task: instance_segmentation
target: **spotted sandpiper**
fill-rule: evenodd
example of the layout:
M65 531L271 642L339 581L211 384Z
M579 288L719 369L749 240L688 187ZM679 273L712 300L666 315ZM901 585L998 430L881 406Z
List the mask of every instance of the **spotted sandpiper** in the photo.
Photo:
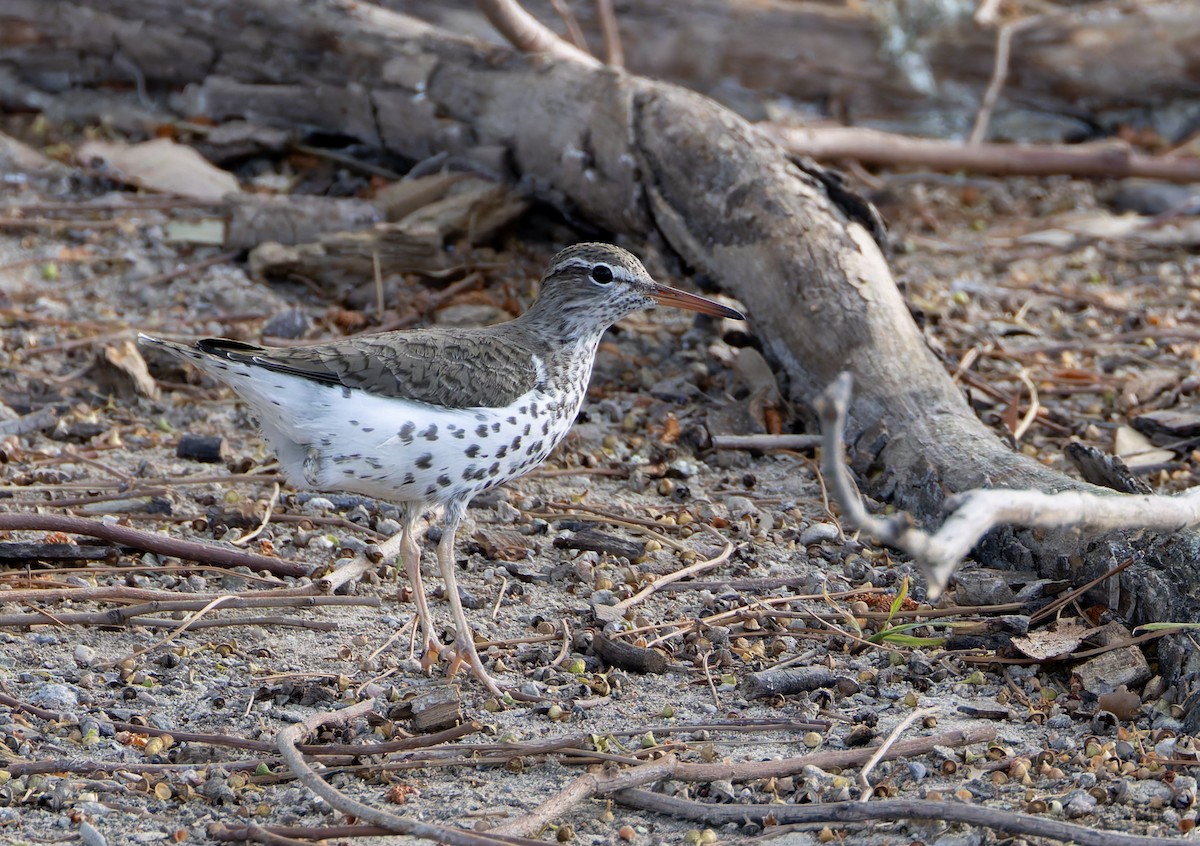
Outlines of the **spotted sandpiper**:
M414 537L415 524L427 507L444 506L444 526L436 551L456 630L457 662L465 661L494 695L502 693L480 660L455 584L454 536L469 501L477 494L518 477L544 461L569 430L583 401L599 342L607 328L626 315L661 304L741 320L741 313L711 300L657 283L633 254L606 243L581 243L559 252L549 264L532 308L512 321L480 328L433 328L366 335L319 345L275 348L222 339L201 339L187 346L140 334L140 342L172 353L232 387L251 406L289 479L297 486L359 493L399 504L402 516L401 558L412 586L427 650L439 648L421 583L419 548Z

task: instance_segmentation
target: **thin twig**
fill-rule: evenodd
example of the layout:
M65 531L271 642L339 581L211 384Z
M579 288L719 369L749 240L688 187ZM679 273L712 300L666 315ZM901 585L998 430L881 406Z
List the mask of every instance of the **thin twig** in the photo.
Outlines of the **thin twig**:
M555 58L576 62L589 67L599 67L600 63L589 54L563 40L522 8L516 0L477 0L477 5L500 34L520 51L528 53L545 53Z
M978 110L974 124L967 143L973 147L985 141L993 109L1006 81L1013 37L1020 31L1031 27L1041 22L1042 16L1036 15L1022 20L1012 21L1001 25L997 33L996 46L992 73ZM981 8L979 14L987 11Z
M519 818L491 829L490 833L536 836L548 825L577 806L596 796L635 786L659 781L670 776L676 765L676 757L668 754L661 759L638 765L621 772L581 775L537 808L524 814Z
M432 825L384 812L346 796L329 784L307 764L297 746L300 740L326 724L341 724L371 712L375 701L371 699L334 712L324 712L312 715L302 722L285 727L277 735L277 746L281 756L300 782L332 807L347 815L394 832L440 842L453 846L494 846L512 841L506 838Z
M285 576L301 576L309 574L310 568L306 565L230 549L216 545L183 540L105 522L64 515L47 514L10 513L0 515L0 531L57 531L85 535L158 554L229 567L243 566L255 571L262 570Z
M858 783L863 792L859 801L864 802L869 801L874 792L874 788L870 783L868 779L869 774L882 759L887 752L897 741L904 730L916 720L936 712L936 709L928 708L912 711L904 716L883 741L872 756L861 768L857 778Z
M717 567L727 561L734 549L732 542L726 542L725 548L717 556L680 569L649 583L637 593L613 606L614 611L619 614L648 597L664 586L703 571Z
M566 27L568 36L574 46L586 53L591 53L582 29L577 18L564 0L550 0L552 6Z
M624 56L619 29L613 5L612 0L595 0L605 49L605 61L608 66L616 68L624 68Z
M699 802L637 789L629 789L613 794L615 800L624 805L686 819L717 824L773 821L776 825L859 822L877 820L914 819L964 823L1016 835L1051 839L1083 846L1164 846L1164 838L1129 835L1107 830L1096 830L1046 817L1036 817L996 808L957 802L908 799L886 800L866 803L848 802L807 805L781 804L746 804L720 805Z
M246 535L231 542L234 546L239 546L247 544L261 534L269 524L272 518L272 514L279 497L280 491L280 486L277 481L273 486L273 489L266 506L263 517L258 527Z

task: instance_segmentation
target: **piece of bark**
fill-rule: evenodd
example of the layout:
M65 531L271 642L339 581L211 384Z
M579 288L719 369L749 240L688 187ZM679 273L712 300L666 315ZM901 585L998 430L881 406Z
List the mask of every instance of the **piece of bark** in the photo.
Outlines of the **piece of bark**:
M456 726L463 721L461 696L455 688L443 687L416 697L412 702L412 723L414 730L420 733L429 733Z
M1067 445L1065 452L1068 458L1087 482L1124 493L1143 494L1153 493L1153 489L1147 482L1134 476L1126 464L1120 457L1108 454L1094 447L1078 442L1073 442ZM1137 419L1132 422L1137 428Z
M159 389L134 341L129 337L117 343L105 345L101 352L97 357L93 371L93 377L102 388L118 395L126 397L136 394L156 400L160 395Z
M317 196L289 195L276 197L248 194L229 198L230 218L226 228L225 249L249 249L268 241L291 245L314 242L325 233L368 228L380 220L380 216L374 204L364 200Z
M823 667L800 667L764 671L749 674L741 685L746 698L753 699L789 695L797 693L808 692L821 688L834 688L842 677Z
M1151 675L1151 670L1140 648L1136 646L1128 646L1104 653L1073 668L1073 675L1077 677L1082 688L1095 695L1113 692L1120 686L1133 687L1148 680Z
M633 672L655 674L664 674L667 668L667 656L659 650L637 646L621 640L609 639L596 631L593 636L592 645L593 652L608 665Z
M640 561L645 554L645 544L618 537L592 529L584 529L553 539L554 548L592 551L620 558L625 558L634 563Z
M109 546L81 545L66 543L0 542L0 566L21 562L36 561L84 561L88 560L113 561L118 558L120 552L117 548Z
M229 451L223 436L209 436L186 433L181 436L177 445L176 454L178 458L207 463L220 463L228 457Z

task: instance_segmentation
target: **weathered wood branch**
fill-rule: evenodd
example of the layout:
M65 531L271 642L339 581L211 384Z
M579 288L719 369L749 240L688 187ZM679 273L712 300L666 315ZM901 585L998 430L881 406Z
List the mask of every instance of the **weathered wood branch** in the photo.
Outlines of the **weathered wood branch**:
M1086 487L1012 451L982 426L924 342L869 231L865 205L827 171L800 164L744 120L701 95L614 70L520 55L448 35L418 21L365 4L319 0L282 4L259 0L192 0L183 16L179 0L8 0L9 16L36 37L0 45L0 73L21 80L25 94L70 79L77 87L127 86L130 61L140 70L145 88L185 114L204 113L218 120L247 119L293 129L314 127L353 136L414 160L438 153L495 158L499 148L513 180L532 195L615 232L657 241L690 267L704 271L746 305L768 354L782 367L791 399L805 403L844 369L853 373L859 389L847 419L852 461L867 490L926 520L938 514L947 493L997 485L1053 491ZM1134 620L1196 617L1200 604L1189 597L1198 542L1189 533L1158 550L1156 565L1140 564L1122 574L1120 595L1108 600ZM1082 581L1108 569L1123 539L1108 539L1079 554L1074 534L994 534L981 552Z
M997 31L972 20L972 4L963 4L957 16L931 4L840 4L765 0L690 0L686 3L628 0L619 5L618 17L628 70L679 83L730 103L749 117L761 117L761 103L743 90L773 93L821 106L855 124L881 119L908 122L907 131L918 134L921 125L967 132L995 65ZM1162 121L1162 132L1169 135L1172 107L1185 111L1200 98L1200 6L1190 0L1154 0L1150 2L1047 5L1036 23L1013 37L1008 71L995 109L998 118L1022 110L1043 116L1066 116L1062 129L1112 128L1132 120ZM453 30L488 36L472 0L384 0L384 4ZM602 41L594 2L572 4L587 39L595 46ZM547 26L564 31L549 0L527 0L523 5ZM1185 122L1175 131L1187 133Z

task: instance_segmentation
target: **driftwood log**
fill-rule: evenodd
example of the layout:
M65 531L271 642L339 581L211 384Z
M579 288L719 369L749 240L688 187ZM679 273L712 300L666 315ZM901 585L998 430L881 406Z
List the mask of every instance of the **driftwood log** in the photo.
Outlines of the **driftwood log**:
M946 494L978 487L1026 487L1049 491L1087 487L1011 450L981 424L920 336L870 229L869 208L827 170L795 161L741 118L697 93L618 71L523 55L460 37L365 2L234 0L5 0L5 31L23 34L0 42L0 95L36 107L83 89L125 90L129 102L169 104L169 112L341 133L415 161L440 153L495 162L500 149L512 180L530 195L605 229L656 243L663 254L705 274L745 304L767 354L781 368L790 397L803 405L843 370L853 373L857 388L846 429L851 459L865 490L927 521L938 519ZM1082 544L1073 533L994 532L976 556L1083 582L1130 556L1138 557L1103 598L1132 621L1200 618L1195 564L1200 552L1195 532L1168 538L1114 536ZM1160 650L1165 672L1191 671L1182 639Z
M744 91L768 92L816 104L857 124L881 119L917 135L936 126L966 132L992 73L996 54L996 26L981 26L972 18L977 4L900 3L807 3L784 0L691 0L682 4L655 0L625 0L616 5L627 69L637 73L682 84L726 102L752 119L763 115L761 103ZM1079 135L1145 120L1170 140L1182 141L1190 123L1175 121L1171 115L1188 113L1200 99L1200 5L1188 0L1157 0L1121 5L1100 2L1060 4L1056 13L1045 3L1037 21L1013 40L1009 71L995 114L997 134L1003 135L1008 114L1038 115L1043 132L1051 118L1064 133ZM386 0L383 4L455 31L496 38L471 0ZM599 56L602 38L594 2L569 3L593 52ZM559 32L566 31L550 0L527 0L523 5L543 23Z

